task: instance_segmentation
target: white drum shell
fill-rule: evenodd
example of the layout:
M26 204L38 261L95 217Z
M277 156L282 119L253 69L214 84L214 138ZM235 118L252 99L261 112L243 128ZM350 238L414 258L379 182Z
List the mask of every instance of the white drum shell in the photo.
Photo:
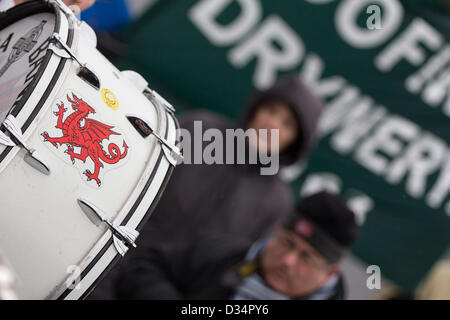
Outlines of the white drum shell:
M91 222L79 207L77 199L87 199L108 214L107 219L117 225L126 225L134 229L142 223L148 209L155 204L171 171L171 166L162 151L161 145L153 135L143 138L127 119L127 115L137 115L148 122L158 134L175 145L177 123L173 116L160 104L151 102L104 57L86 40L81 36L79 29L75 27L72 49L81 61L86 61L99 77L102 87L113 92L120 106L115 111L103 101L101 93L76 75L79 66L74 60L68 60L44 105L24 133L27 145L39 151L51 169L51 174L46 176L23 161L25 150L15 146L0 164L0 246L6 254L18 277L17 295L23 299L61 298L74 299L84 296L92 285L114 260L118 260L118 253L111 240L113 234L104 226L98 227ZM50 136L62 136L61 131L55 128L57 118L54 114L60 101L64 101L67 115L74 111L64 98L73 92L95 109L96 113L88 117L112 126L121 136L113 141L123 151L122 140L129 146L126 158L114 165L103 164L100 188L94 181L87 181L82 169L94 170L93 162L88 158L85 163L76 159L75 166L65 152L66 146L62 145L57 149L40 135L46 130ZM25 123L43 93L47 89L61 58L54 54L38 85L17 118L20 123ZM61 22L60 36L66 41L69 32L70 21L59 11ZM112 141L107 141L102 144L105 151Z

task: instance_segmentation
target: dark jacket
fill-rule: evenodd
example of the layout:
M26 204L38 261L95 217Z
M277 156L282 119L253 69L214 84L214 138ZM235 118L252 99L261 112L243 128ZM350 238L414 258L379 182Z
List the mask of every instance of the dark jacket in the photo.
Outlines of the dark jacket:
M293 201L290 189L277 175L265 176L260 174L260 165L182 164L176 168L154 212L142 230L137 242L138 250L154 243L187 242L206 230L235 236L254 241L271 231L275 224L286 217L293 207ZM323 105L296 76L281 81L268 90L254 94L247 105L239 122L235 123L224 117L208 111L194 111L183 115L179 118L181 127L193 133L195 120L201 120L203 132L210 128L216 128L223 132L227 129L245 128L248 122L258 106L263 102L276 99L284 101L291 107L300 123L300 134L292 146L280 155L280 163L286 166L305 159L316 142L316 128ZM112 298L101 293L110 290L100 288L105 285L102 283L91 298ZM114 271L104 282L113 277Z
M203 300L207 299L222 300L229 299L235 293L235 289L241 282L236 271L244 261L251 244L235 237L220 235L202 235L194 241L182 245L168 244L160 244L148 247L143 251L131 255L126 264L122 265L121 272L117 280L115 287L118 299L149 299L153 300L176 299L194 300L199 299ZM341 275L335 289L335 293L329 298L330 300L343 299L344 295L343 279Z

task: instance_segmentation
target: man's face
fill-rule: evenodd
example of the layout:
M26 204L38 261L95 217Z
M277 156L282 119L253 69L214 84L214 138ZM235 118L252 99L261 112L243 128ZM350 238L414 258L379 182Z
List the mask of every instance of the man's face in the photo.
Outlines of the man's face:
M338 266L334 265L329 265L324 257L320 254L309 244L293 232L285 229L279 228L271 239L262 255L261 263L262 273L265 280L270 287L280 293L292 297L299 297L308 295L314 292L320 288L335 274L339 271Z
M279 129L279 152L283 151L296 140L296 138L299 133L299 126L294 113L284 102L278 101L270 101L272 102L267 102L259 106L253 117L249 123L249 128L252 128L258 131L261 129L267 129L267 139L258 135L258 148L265 147L269 153L272 149L271 142L271 129Z

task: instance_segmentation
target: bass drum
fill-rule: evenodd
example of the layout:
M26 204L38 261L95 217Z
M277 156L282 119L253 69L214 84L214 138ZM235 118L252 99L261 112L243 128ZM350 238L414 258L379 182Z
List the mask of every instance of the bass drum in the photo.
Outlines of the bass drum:
M17 276L17 294L20 299L76 299L86 297L96 284L130 247L134 247L138 231L149 217L162 193L173 169L181 158L177 143L177 124L172 106L148 86L146 81L134 71L118 71L96 48L95 33L59 1L29 1L2 14L0 21L0 175L0 247L8 258Z

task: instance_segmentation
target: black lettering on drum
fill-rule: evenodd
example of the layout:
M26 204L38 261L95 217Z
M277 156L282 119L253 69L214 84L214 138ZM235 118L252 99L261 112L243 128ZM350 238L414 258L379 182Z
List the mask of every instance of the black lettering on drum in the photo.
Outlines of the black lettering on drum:
M34 76L36 72L35 72L39 67L42 62L42 61L44 58L44 56L43 56L29 65L30 66L28 67L33 69L28 73L26 77L25 82L26 84L29 80L30 82Z
M51 38L49 37L37 48L30 54L29 58L29 62L30 64L34 62L39 56L42 52L46 52L48 47L51 40Z
M5 52L8 48L10 42L14 34L15 33L11 33L6 40L4 40L0 47L0 51L2 49L4 50L1 52Z
M33 82L32 80L37 73L39 68L43 61L52 37L49 37L37 48L30 54L28 59L29 63L28 69L32 68L27 74L24 84L27 86L20 92L15 101L12 108L13 109L16 107L21 99L28 90Z

